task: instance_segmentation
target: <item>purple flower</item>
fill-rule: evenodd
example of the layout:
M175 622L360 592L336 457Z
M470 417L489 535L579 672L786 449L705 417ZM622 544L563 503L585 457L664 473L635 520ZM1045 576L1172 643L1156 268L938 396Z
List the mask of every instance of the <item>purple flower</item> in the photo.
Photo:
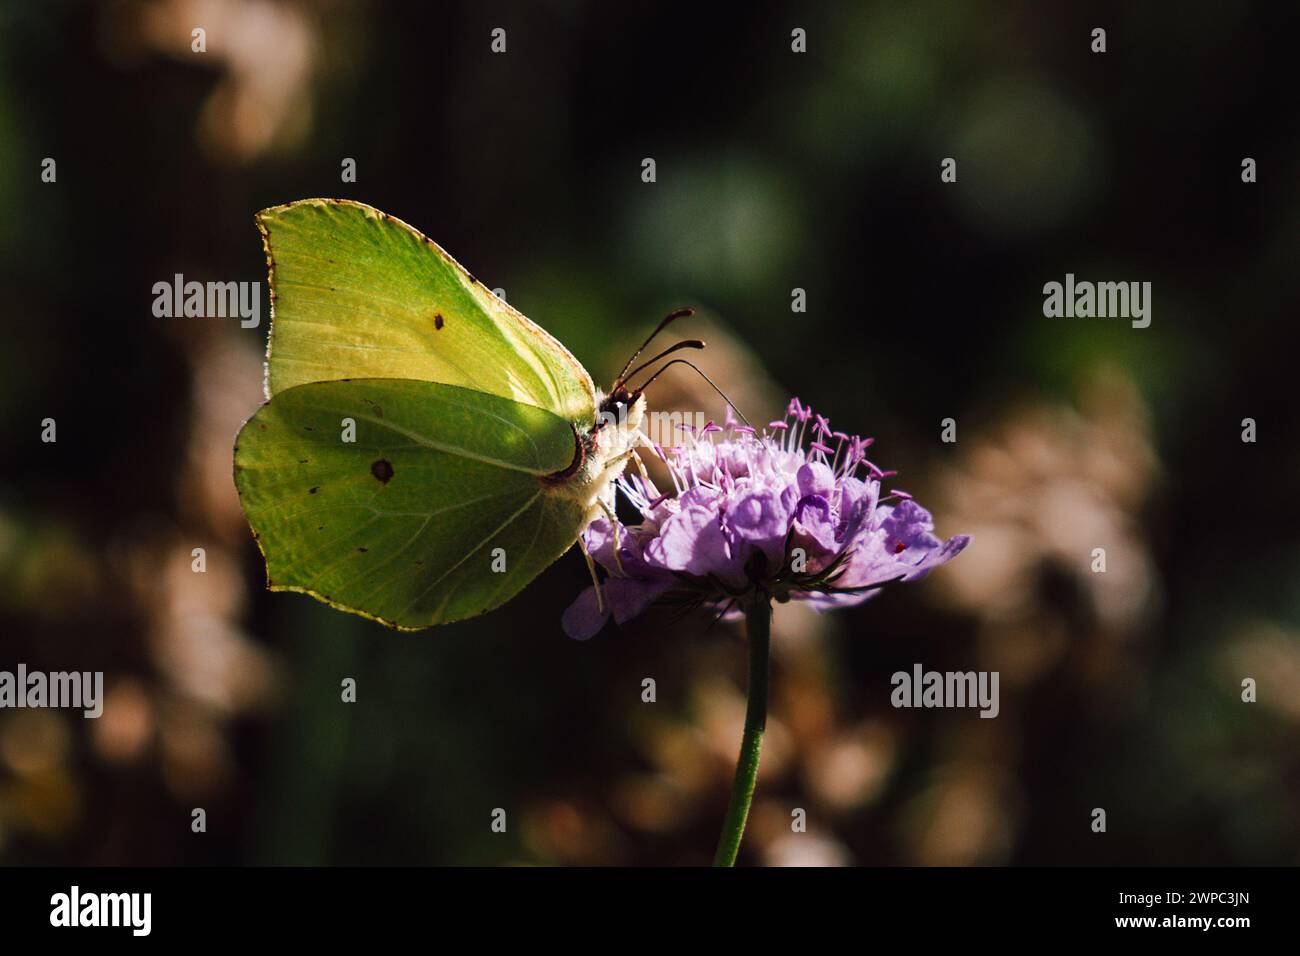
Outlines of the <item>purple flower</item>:
M584 549L608 574L603 583L587 588L563 615L562 625L571 638L593 637L611 616L621 625L660 600L727 611L751 593L765 594L777 601L804 600L821 609L852 606L874 596L885 583L917 579L957 555L971 539L963 534L944 541L934 535L931 515L902 490L881 496L881 479L893 476L865 459L872 441L831 431L829 421L793 399L784 420L770 423L761 433L728 419L725 429L713 423L686 435L686 443L661 454L675 487L664 495L643 475L624 475L617 487L640 513L642 522L630 526L606 516L594 520L581 535Z

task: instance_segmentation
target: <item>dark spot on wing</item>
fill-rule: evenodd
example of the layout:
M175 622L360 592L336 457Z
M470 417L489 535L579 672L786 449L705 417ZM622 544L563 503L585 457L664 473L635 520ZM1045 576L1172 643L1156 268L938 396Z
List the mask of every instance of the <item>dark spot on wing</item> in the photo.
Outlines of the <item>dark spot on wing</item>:
M309 460L307 459L301 459L297 461L299 462L297 463L304 464L309 462Z
M435 313L434 320L434 325L436 330L443 330L445 323L444 317L439 313Z
M319 490L319 486L316 486L309 488L309 494L315 495Z
M361 553L367 553L369 549L365 547L359 547L358 546L357 551Z
M390 481L394 474L394 470L392 465L387 459L381 458L372 463L370 470L373 477L385 485Z

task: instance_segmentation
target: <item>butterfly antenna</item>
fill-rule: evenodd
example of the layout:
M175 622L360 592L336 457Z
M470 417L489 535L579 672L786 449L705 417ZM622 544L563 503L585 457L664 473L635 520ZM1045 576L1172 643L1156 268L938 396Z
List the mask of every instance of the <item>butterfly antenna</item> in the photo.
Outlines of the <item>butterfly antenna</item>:
M736 405L706 374L691 362L685 359L673 359L662 366L645 382L633 390L632 395L634 399L642 394L649 385L669 368L674 365L683 364L691 368L705 380L713 389L736 413L747 426L753 427Z
M643 343L630 357L625 365L616 378L613 387L617 386L625 382L628 370L636 359L659 333L665 329L668 325L680 318L691 316L695 311L691 308L680 308L668 314L656 327Z
M684 349L705 349L705 341L696 339L679 342L658 354L653 358L643 363L625 376L620 376L620 380L633 377L643 370L671 353Z

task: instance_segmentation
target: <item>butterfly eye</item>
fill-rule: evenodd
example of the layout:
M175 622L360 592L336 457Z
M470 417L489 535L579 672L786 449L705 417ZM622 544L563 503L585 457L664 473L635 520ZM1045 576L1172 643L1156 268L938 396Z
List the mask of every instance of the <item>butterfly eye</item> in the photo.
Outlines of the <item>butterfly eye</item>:
M598 417L602 424L606 422L621 425L626 422L630 404L630 397L622 387L616 387L609 395L605 397L601 404Z
M606 403L604 419L613 425L620 426L626 422L628 406L626 402L618 399L614 399Z

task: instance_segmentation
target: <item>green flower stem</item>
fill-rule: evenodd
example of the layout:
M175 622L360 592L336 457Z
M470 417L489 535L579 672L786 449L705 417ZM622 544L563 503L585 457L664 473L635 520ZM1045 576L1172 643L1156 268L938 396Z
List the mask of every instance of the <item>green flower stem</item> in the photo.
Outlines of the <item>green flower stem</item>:
M762 740L765 729L768 700L771 606L767 595L760 595L745 608L749 654L749 676L747 708L740 751L729 804L713 865L719 867L734 866L741 842L755 788Z

